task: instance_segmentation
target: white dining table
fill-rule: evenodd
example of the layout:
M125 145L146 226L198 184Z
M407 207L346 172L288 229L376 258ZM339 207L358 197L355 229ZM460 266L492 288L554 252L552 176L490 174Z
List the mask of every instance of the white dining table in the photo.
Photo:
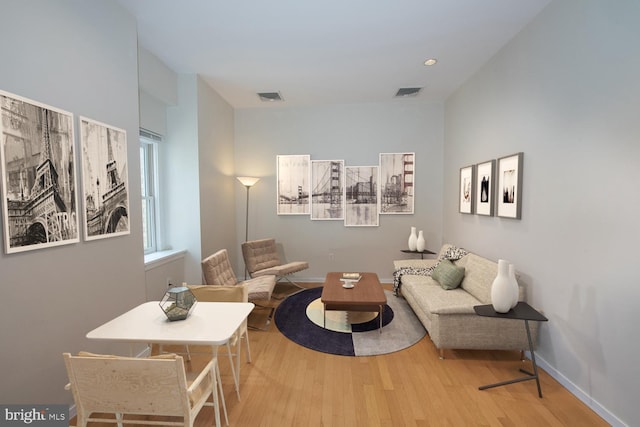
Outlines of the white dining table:
M111 320L89 332L86 337L90 339L134 343L158 344L197 345L207 345L212 347L216 380L220 385L220 374L217 361L217 347L228 343L242 323L247 317L254 307L254 303L226 302L197 302L187 320L169 321L159 306L159 301L151 301L142 304ZM217 390L214 386L214 395L216 425L220 427L220 417ZM221 393L223 407L226 415L226 406L224 402L224 397Z

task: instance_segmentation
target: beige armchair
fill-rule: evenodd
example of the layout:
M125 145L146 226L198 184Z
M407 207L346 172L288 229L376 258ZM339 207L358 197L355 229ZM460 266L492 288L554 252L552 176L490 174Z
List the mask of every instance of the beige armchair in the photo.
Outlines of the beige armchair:
M204 259L201 263L204 280L206 285L221 286L236 286L241 285L246 286L248 298L248 301L253 303L259 307L269 308L270 312L265 329L270 324L274 311L274 307L269 304L275 285L276 279L276 275L266 275L239 282L236 277L229 259L227 249L222 249Z
M90 422L126 424L154 424L153 420L125 419L125 415L149 415L182 417L184 422L156 421L156 425L171 426L178 425L193 426L196 417L203 406L218 406L218 401L215 387L218 382L216 376L215 359L210 361L202 371L193 373L186 372L182 357L174 354L159 357L141 358L122 357L84 353L74 356L69 353L63 353L69 381L66 389L71 389L76 406L78 427L85 427ZM114 414L116 418L105 418L105 414ZM213 394L214 402L207 401ZM225 406L225 416L228 420Z
M308 262L304 261L294 261L283 264L278 254L275 239L269 238L244 242L242 245L242 252L246 267L251 277L256 278L268 275L276 275L276 282L283 279L296 286L301 289L305 289L297 283L290 279L286 276L309 268Z

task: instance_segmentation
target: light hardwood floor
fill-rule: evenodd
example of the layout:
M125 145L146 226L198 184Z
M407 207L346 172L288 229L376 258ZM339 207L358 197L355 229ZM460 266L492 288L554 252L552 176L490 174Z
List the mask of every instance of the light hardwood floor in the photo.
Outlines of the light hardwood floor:
M489 351L447 351L445 360L439 359L437 350L427 336L410 348L388 355L368 357L349 357L324 354L297 345L279 333L273 323L267 331L249 331L253 364L241 363L241 401L236 396L226 354L222 349L219 358L230 425L243 427L268 426L485 426L602 426L609 425L545 372L540 371L543 399L539 398L534 380L481 391L478 386L521 376L519 367L530 368L530 362L519 361L519 352ZM196 427L213 426L213 409L204 407L197 419ZM256 310L250 317L250 323L260 323L267 315ZM192 364L203 363L195 355Z

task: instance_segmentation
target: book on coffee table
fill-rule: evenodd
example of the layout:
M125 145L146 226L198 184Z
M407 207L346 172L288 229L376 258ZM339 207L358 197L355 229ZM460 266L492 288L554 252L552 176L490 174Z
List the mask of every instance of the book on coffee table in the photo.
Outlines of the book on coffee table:
M342 277L341 280L356 281L360 280L361 276L360 273L342 273Z

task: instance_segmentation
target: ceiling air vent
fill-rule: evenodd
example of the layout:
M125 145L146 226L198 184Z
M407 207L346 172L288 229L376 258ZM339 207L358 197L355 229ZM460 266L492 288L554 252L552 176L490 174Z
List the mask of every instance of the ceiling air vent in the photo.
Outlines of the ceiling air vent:
M400 88L395 95L395 97L402 97L417 96L419 92L420 92L422 88L418 87L414 88Z
M268 102L283 101L283 99L280 93L278 92L264 92L262 93L258 93L259 98L263 101Z

